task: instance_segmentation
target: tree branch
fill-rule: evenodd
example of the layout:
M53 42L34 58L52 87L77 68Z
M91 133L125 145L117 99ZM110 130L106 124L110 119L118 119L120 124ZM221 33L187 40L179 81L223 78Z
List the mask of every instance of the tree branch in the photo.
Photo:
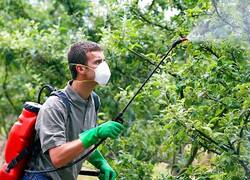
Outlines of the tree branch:
M167 27L167 25L164 26L160 24L158 24L149 20L144 16L143 15L141 12L137 11L136 11L133 9L130 11L135 15L142 21L154 26L160 27L162 29L170 31L171 29Z
M157 64L153 62L154 61L150 58L146 57L146 56L131 49L128 49L128 50L141 58L146 60L146 61L152 65L155 65L156 67ZM175 78L178 78L180 81L181 79L180 75L176 74L177 73L168 72L167 73Z
M183 174L192 163L194 160L197 154L199 148L197 144L192 144L192 149L191 147L192 150L190 156L182 170L177 174L179 175Z
M249 6L249 1L246 1L242 0L241 2L240 0L239 6L241 14L242 19L245 26L243 28L248 38L249 43L250 41L250 23L249 16L249 12L247 7Z
M15 106L11 99L7 89L7 85L8 73L8 69L7 60L5 60L5 72L4 81L2 85L3 91L5 96L9 103L12 107L16 113L17 115L18 111L18 110Z
M239 134L239 138L242 139L244 134L244 128L247 126L248 120L250 116L250 110L246 116L245 121L244 119L244 124L241 129ZM237 147L237 152L236 150L237 155L241 155L240 154L241 141L239 140Z
M108 156L112 159L115 160L113 159L117 159L117 154L115 152L107 142L106 145L108 148L109 152Z
M215 0L211 0L212 2L213 7L214 5L215 11L216 13L219 18L225 23L233 28L239 28L239 26L236 26L230 23L223 17L221 15L219 12L216 1Z
M221 145L217 142L211 138L201 131L197 129L193 126L193 127L195 130L196 131L203 137L209 141L214 144L221 149L227 152L229 152L229 150L230 150L228 146L223 144Z
M147 61L149 64L157 66L156 65L158 64L155 64L155 63L151 61L151 59L147 57L143 54L135 51L131 49L128 49L128 50L141 58Z
M218 155L221 155L221 152L219 152L210 148L205 144L200 141L198 141L199 144L208 151L212 152ZM205 142L206 140L202 138Z
M239 68L237 62L234 52L235 51L231 51L229 52L232 57L232 59L234 63L233 63L235 68L236 68L239 73Z
M74 9L72 5L70 0L67 0L66 3L68 7L68 12L67 10L68 15L73 15L74 13Z
M244 161L243 160L239 160L240 165L244 168L245 172L245 177L246 175L247 179L250 179L250 169L248 168L248 164Z
M205 92L203 97L208 99L211 100L212 100L225 106L228 106L219 99L215 99L217 98L212 97L206 92Z
M153 7L156 1L157 0L152 0L152 1L149 7L149 10L152 10Z
M212 48L203 44L201 46L202 49L207 51L213 55L218 59L221 57L213 50L212 49Z

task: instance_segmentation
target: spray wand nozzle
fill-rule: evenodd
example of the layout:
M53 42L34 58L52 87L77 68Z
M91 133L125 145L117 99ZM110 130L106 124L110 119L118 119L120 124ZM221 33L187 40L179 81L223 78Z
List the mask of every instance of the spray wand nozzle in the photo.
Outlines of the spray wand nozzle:
M179 44L183 42L189 40L185 37L182 37L173 42L172 47L173 48Z

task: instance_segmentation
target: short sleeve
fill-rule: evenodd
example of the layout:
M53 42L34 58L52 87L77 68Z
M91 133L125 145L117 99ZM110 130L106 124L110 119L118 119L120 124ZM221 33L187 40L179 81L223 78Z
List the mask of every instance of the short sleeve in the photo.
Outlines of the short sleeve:
M65 120L62 110L57 109L52 107L44 107L46 108L41 108L37 118L36 129L37 132L40 140L41 146L43 153L44 153L48 150L54 147L59 146L65 143L66 143L66 136L65 129L66 131Z

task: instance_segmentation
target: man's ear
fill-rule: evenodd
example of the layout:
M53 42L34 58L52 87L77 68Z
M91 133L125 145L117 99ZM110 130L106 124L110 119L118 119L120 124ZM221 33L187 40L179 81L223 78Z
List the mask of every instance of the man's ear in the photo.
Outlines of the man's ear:
M78 74L85 74L86 70L86 67L78 65L75 66L77 67L75 67Z

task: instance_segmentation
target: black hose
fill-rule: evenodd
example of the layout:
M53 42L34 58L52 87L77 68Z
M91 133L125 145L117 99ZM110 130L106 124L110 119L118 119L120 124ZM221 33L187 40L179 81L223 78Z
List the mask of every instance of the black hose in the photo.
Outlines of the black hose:
M51 92L57 90L55 88L49 85L44 85L40 90L38 96L38 101L37 101L40 105L41 103L41 95L44 89L45 89L46 87L49 92L50 94Z

